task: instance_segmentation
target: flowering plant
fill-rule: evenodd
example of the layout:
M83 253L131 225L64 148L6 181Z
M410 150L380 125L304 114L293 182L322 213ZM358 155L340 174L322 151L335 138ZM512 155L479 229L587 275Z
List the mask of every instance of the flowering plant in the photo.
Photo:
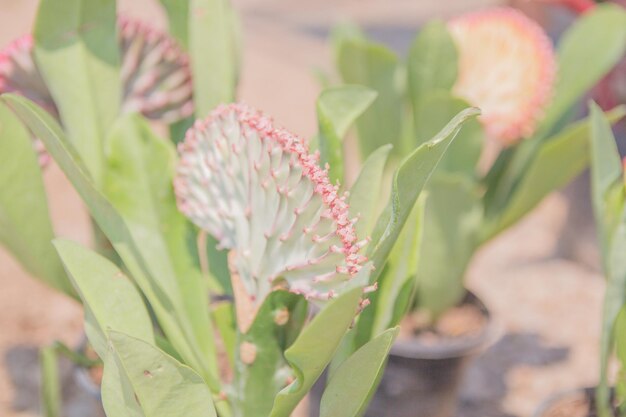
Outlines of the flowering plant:
M372 210L377 201L372 191L382 183L377 164L365 166L349 194L330 178L331 167L319 164L319 156L302 139L275 125L270 118L242 104L215 105L233 100L237 58L231 11L225 1L191 0L187 7L164 1L172 29L182 46L175 48L168 36L116 18L115 0L42 0L38 13L34 39L15 43L3 57L3 88L15 92L3 95L0 104L0 142L15 163L6 172L22 175L2 201L11 211L7 223L15 227L2 240L25 265L53 285L80 298L85 308L85 333L104 366L102 400L107 416L289 416L328 364L357 315L367 307L366 294L376 290L376 268L384 265L422 190L463 123L479 113L474 107L460 111L434 138L417 147L399 165L393 180L394 206L380 217ZM99 254L67 240L54 239L45 206L40 174L31 137L42 143L46 153L58 164L83 200L110 251ZM322 415L360 416L375 386L397 329L386 329L335 368L321 402ZM158 136L148 118L184 124L192 110L199 120L191 124L176 153L172 142ZM342 102L326 101L324 133L336 137L351 124ZM53 351L43 354L47 415L59 416ZM18 199L29 184L36 184L36 202ZM359 224L376 224L378 232L370 234ZM180 127L170 128L173 142ZM181 56L186 45L190 57Z
M337 68L343 82L369 87L372 103L356 122L358 145L362 157L375 158L377 147L388 141L394 145L389 158L391 167L410 148L439 129L452 114L470 104L481 108L482 117L468 123L433 175L421 212L417 207L411 224L394 248L379 282L379 290L365 314L368 318L359 322L355 346L400 320L406 312L418 310L431 324L461 300L465 293L463 282L468 264L478 248L521 219L550 192L566 184L588 166L589 120L571 121L579 99L620 60L626 49L626 12L616 5L602 5L594 8L573 24L563 36L555 53L547 36L537 24L513 9L486 10L455 18L446 23L435 21L425 25L412 43L405 64L385 46L370 41L354 27L342 27L334 33L334 43ZM606 113L612 123L624 116L624 109L619 107Z

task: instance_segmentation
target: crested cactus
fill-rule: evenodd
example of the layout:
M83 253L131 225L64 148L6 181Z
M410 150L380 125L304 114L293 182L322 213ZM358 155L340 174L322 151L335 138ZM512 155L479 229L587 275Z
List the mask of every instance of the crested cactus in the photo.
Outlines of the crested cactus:
M120 17L118 21L118 37L121 55L122 113L138 112L150 119L171 123L193 115L191 74L187 56L169 35L141 22L125 17ZM55 103L37 66L33 52L33 39L31 35L26 35L10 43L4 50L0 51L0 93L18 93L34 101L58 118L58 113Z
M181 157L175 184L180 209L197 225L214 236L222 248L235 251L233 262L252 301L259 302L276 286L282 286L311 300L326 301L352 285L355 281L362 286L367 281L369 271L361 272L366 258L359 252L368 240L358 240L354 228L355 219L350 219L345 197L339 194L339 186L329 183L327 171L318 167L318 154L310 154L304 142L284 129L275 128L271 120L257 111L241 105L224 106L214 112L203 122L196 123L179 147Z
M556 61L550 39L538 24L528 18L518 11L510 8L500 8L466 14L451 20L448 24L448 28L458 49L459 56L458 77L451 91L482 109L481 119L485 125L487 135L508 146L523 137L531 137L547 106L552 98L556 73Z
M123 85L122 112L139 112L149 119L158 120L168 123L172 123L193 115L193 110L191 74L188 57L169 35L153 28L146 24L126 17L120 17L119 22L119 37L122 60L121 65L121 77Z

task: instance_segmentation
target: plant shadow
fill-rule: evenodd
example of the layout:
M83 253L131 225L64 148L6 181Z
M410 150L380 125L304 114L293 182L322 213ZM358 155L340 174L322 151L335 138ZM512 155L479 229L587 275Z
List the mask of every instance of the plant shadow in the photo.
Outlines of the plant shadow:
M10 406L15 412L27 412L35 414L40 413L41 409L40 391L41 383L39 364L39 351L36 346L19 345L11 348L6 352L4 359L4 365L14 393ZM105 417L101 405L100 400L83 388L76 378L75 367L68 359L61 357L59 361L59 370L60 384L62 388L62 398L63 409L61 414L65 417Z
M521 365L540 367L564 361L569 357L569 348L546 346L537 333L507 333L499 341L473 362L468 369L462 385L457 417L518 417L506 412L503 408L503 402L509 390L506 379L508 372L514 368Z

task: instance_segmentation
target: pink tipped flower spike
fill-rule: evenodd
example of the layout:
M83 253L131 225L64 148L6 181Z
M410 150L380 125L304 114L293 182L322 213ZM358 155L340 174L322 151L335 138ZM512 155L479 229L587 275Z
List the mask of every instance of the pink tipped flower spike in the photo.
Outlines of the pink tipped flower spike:
M459 72L457 81L453 89L454 93L482 109L481 119L489 136L498 140L505 145L511 144L523 137L531 136L536 126L552 96L556 73L556 61L551 42L539 25L512 8L498 8L464 15L449 22L448 27L456 43L459 53Z
M258 304L277 286L302 295L311 300L323 302L348 289L357 286L366 287L371 267L363 265L367 259L358 253L367 241L358 241L354 227L355 220L349 218L345 196L338 195L338 186L329 183L327 171L318 167L318 154L309 154L307 146L297 137L283 129L274 127L271 120L260 113L241 104L218 107L205 121L198 121L187 133L184 142L179 145L180 160L174 185L180 210L197 225L217 239L220 247L231 250L231 268L236 271L252 303Z
M193 112L191 74L187 56L167 34L136 21L122 17L118 20L121 58L121 78L123 89L122 112L139 112L148 118L171 123L190 116ZM55 103L35 63L33 55L33 38L29 35L18 39L0 52L0 93L11 92L18 93L40 104L54 115L58 116Z

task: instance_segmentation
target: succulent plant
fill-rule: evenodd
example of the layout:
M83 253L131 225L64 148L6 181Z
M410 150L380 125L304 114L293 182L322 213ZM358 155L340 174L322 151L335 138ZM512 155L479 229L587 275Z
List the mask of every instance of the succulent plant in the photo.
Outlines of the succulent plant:
M616 5L598 5L586 13L567 30L555 49L541 27L514 9L499 8L461 15L446 22L435 21L425 24L415 38L404 61L383 45L369 40L366 35L353 28L337 30L334 37L338 72L347 89L351 83L369 87L375 102L357 119L357 137L363 158L374 158L377 141L384 136L399 150L410 149L433 135L457 112L470 104L481 108L480 123L469 120L433 174L421 211L416 210L409 219L411 226L398 241L385 265L375 265L381 276L376 297L363 313L368 319L359 321L353 346L357 347L381 330L398 323L403 315L417 310L432 323L461 301L466 293L464 279L469 262L480 247L524 217L550 192L566 184L588 165L589 119L572 120L579 101L621 58L626 48L624 33L626 13ZM619 107L607 112L608 119L614 123L624 115L624 109ZM485 144L490 137L497 141L486 157L481 159ZM318 115L321 128L326 122ZM406 74L406 83L397 80Z
M556 60L550 39L540 26L517 10L509 8L495 8L463 15L448 22L448 28L458 50L458 77L452 89L454 94L481 108L482 112L481 119L485 125L487 135L509 145L520 138L529 137L534 133L537 125L552 98L556 76Z

